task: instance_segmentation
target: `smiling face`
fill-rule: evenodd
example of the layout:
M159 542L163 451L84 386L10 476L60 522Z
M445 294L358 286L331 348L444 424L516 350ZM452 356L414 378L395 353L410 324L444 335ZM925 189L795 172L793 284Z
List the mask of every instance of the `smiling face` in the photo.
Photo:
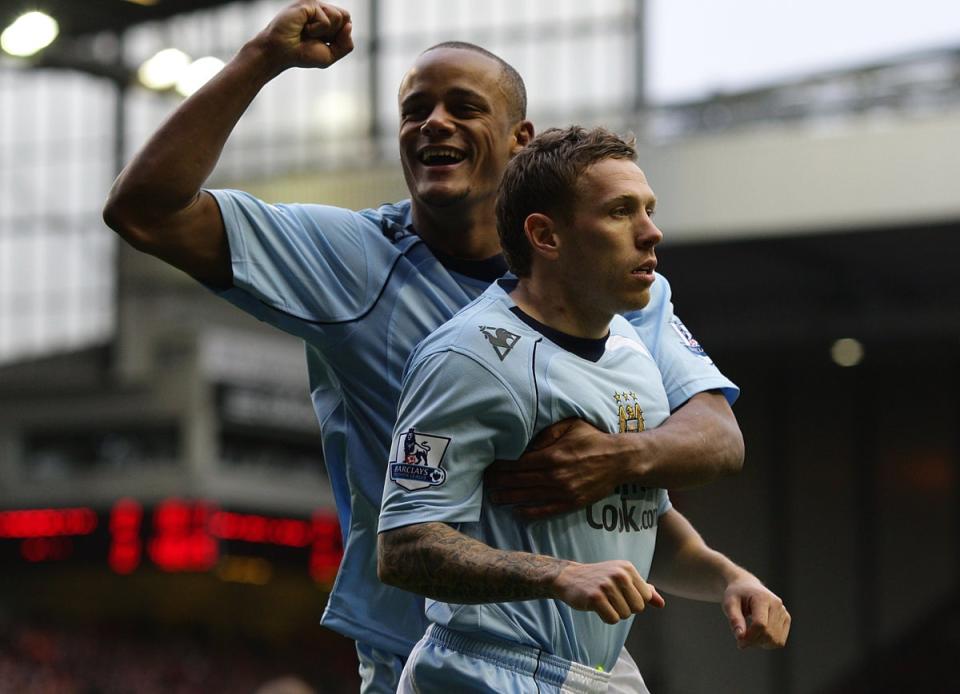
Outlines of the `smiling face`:
M452 48L435 48L421 55L405 77L399 92L400 118L399 144L403 172L414 204L440 208L479 201L493 202L498 182L509 159L525 142L526 121L519 121L501 81L501 66L497 61L474 51Z
M617 158L606 158L586 168L577 180L575 198L570 219L555 219L558 245L556 278L563 284L563 293L582 312L602 311L607 315L643 308L649 301L656 263L654 248L662 239L662 234L651 219L656 203L656 198L642 171L633 161Z

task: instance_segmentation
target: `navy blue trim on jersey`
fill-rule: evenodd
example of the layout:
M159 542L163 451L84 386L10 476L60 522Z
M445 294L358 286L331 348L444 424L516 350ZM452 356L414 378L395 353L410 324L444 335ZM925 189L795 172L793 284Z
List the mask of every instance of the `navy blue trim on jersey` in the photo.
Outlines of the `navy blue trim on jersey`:
M605 346L610 333L602 338L586 338L567 334L542 323L524 312L518 306L511 306L510 311L526 324L563 349L591 362L598 362L605 352Z
M295 319L302 322L315 325L343 325L362 320L375 308L384 294L394 272L401 258L405 257L409 251L423 241L418 239L398 255L394 260L377 296L367 309L360 315L347 319L332 321L327 321L312 319L277 307L263 298L256 297L258 301L272 311ZM236 284L232 284L230 288L239 288ZM211 287L212 291L219 292L216 288Z
M534 344L531 362L531 368L534 387L534 417L532 431L536 432L537 430L540 406L539 408L539 386L536 375L536 365L537 351L543 338L538 338Z
M457 258L446 254L431 246L424 241L430 251L441 264L447 269L474 279L481 280L491 283L506 274L509 269L503 255L499 254L482 260L476 260Z
M406 256L410 250L421 242L441 264L447 269L470 278L492 283L507 273L509 269L503 255L498 255L482 260L472 260L456 258L447 255L429 246L419 236L416 240L400 253L394 261L383 283L377 296L368 308L360 315L347 319L335 321L325 321L308 318L279 308L262 299L257 299L263 304L272 310L304 322L316 325L341 325L362 320L374 309L382 297L401 258Z

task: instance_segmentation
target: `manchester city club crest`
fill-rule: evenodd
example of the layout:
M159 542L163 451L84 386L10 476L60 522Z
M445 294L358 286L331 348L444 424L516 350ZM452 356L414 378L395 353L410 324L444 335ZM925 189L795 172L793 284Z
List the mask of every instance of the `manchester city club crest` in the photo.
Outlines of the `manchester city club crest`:
M624 391L614 393L614 400L616 401L618 410L619 430L620 433L631 432L642 432L645 428L645 424L642 410L639 403L639 398L636 392L630 391Z
M390 463L390 479L403 488L412 491L442 484L446 481L446 471L441 466L441 461L450 442L450 438L417 432L412 427L406 432L398 435L395 460Z

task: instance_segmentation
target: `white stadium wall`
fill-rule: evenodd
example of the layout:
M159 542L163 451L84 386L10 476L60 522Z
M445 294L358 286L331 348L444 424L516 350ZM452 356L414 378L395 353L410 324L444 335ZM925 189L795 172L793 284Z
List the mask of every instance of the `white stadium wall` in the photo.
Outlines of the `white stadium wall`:
M960 112L919 117L849 117L840 122L770 127L759 130L691 138L677 143L646 149L641 157L661 204L658 222L678 242L767 236L808 231L829 231L960 220Z

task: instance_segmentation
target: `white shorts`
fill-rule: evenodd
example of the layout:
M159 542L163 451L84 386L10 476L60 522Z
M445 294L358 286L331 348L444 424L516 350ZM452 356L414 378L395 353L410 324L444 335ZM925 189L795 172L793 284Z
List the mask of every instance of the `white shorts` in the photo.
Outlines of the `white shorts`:
M401 675L398 694L433 694L437 692L481 694L607 694L609 674L572 662L532 647L480 638L433 624L414 648Z

